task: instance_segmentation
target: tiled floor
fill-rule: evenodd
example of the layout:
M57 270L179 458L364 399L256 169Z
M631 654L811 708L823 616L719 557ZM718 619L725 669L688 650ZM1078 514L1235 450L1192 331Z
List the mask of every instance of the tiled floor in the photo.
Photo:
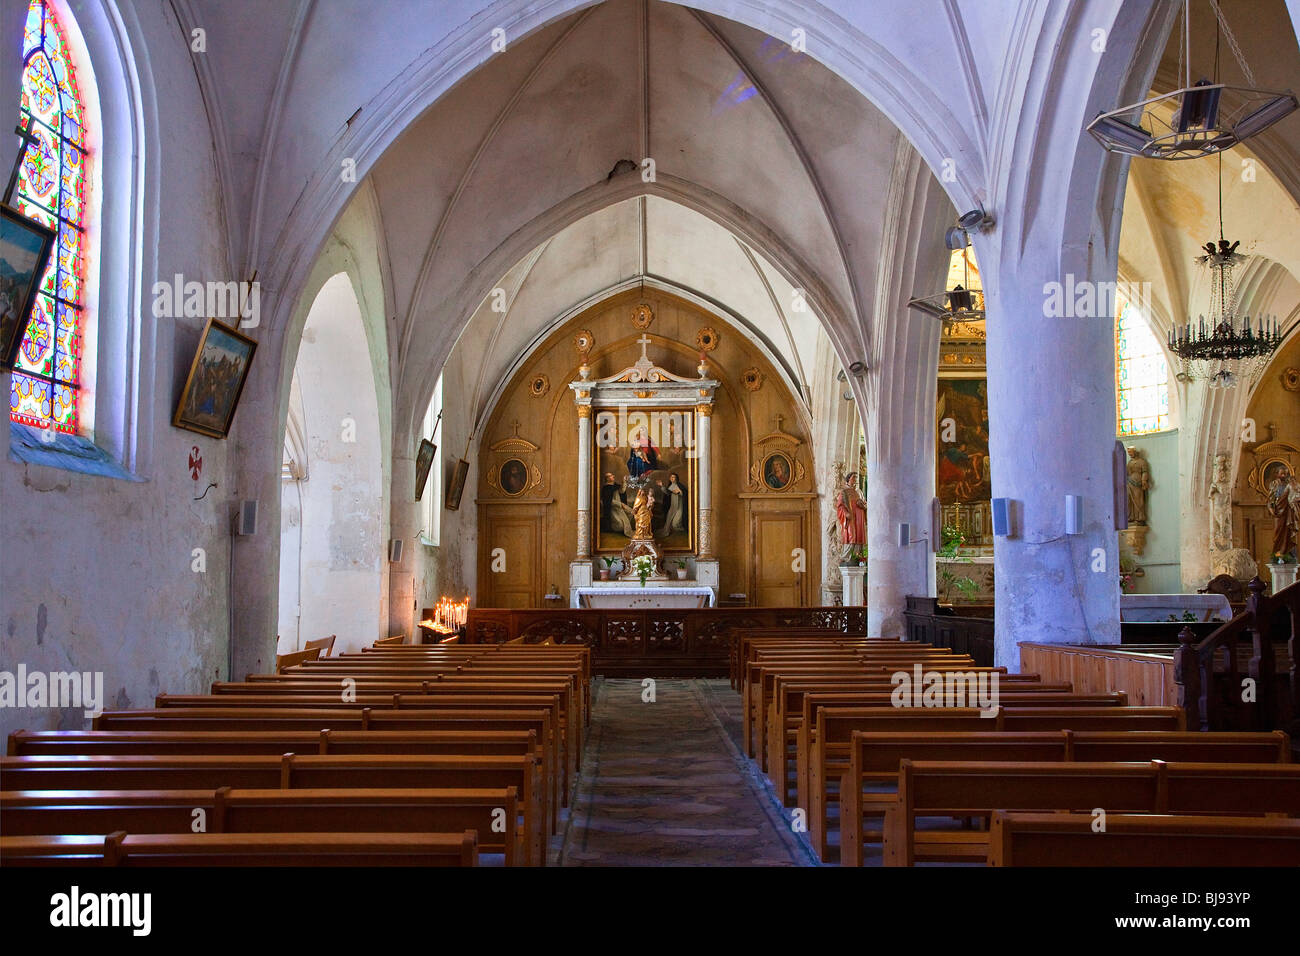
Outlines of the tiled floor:
M779 807L769 788L738 749L740 699L723 680L657 680L653 702L643 700L644 689L638 680L600 680L594 688L592 723L582 771L565 828L553 844L553 863L570 866L705 865L756 866L816 865L806 840L793 834L788 814Z

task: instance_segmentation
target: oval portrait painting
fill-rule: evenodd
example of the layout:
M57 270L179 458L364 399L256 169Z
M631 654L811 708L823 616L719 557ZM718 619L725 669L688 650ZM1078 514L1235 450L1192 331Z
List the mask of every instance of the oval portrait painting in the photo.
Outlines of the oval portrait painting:
M516 496L522 493L526 488L528 479L526 466L522 460L517 458L512 458L502 464L499 471L499 484L503 492L510 496Z
M773 453L765 459L763 467L764 482L769 489L778 491L786 489L791 482L793 475L793 470L790 459L786 455L779 453Z

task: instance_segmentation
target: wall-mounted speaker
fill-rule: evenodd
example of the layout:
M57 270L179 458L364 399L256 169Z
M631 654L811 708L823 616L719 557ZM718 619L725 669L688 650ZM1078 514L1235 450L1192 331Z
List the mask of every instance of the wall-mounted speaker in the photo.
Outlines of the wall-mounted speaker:
M900 547L907 547L911 542L911 525L908 523L900 523L898 526L898 535L897 542Z
M235 535L240 536L251 536L256 534L257 526L258 500L254 499L240 501L235 520Z
M1075 495L1065 495L1065 533L1069 535L1081 534L1083 530L1083 500L1081 496Z
M1011 532L1010 509L1010 498L993 498L991 502L993 532L994 536L1010 536Z
M390 563L398 564L402 561L403 547L404 543L402 539L391 539L389 542L388 554Z

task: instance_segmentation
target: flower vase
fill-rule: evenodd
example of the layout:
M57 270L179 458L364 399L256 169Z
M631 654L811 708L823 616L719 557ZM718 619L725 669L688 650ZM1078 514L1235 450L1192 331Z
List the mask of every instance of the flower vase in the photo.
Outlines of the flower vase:
M645 588L647 580L647 575L643 572L638 575L640 582L641 587Z

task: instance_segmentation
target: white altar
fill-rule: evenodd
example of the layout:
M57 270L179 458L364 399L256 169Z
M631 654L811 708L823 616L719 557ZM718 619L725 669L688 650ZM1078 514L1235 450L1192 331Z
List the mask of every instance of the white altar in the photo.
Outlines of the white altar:
M1227 598L1220 594L1122 594L1120 605L1120 620L1130 622L1168 622L1171 616L1176 620L1184 620L1184 614L1190 610L1196 621L1207 622L1216 617L1225 622L1232 619L1233 613Z
M611 609L646 608L698 608L715 606L715 595L713 589L708 587L648 583L645 587L624 584L620 582L573 588L572 607Z

